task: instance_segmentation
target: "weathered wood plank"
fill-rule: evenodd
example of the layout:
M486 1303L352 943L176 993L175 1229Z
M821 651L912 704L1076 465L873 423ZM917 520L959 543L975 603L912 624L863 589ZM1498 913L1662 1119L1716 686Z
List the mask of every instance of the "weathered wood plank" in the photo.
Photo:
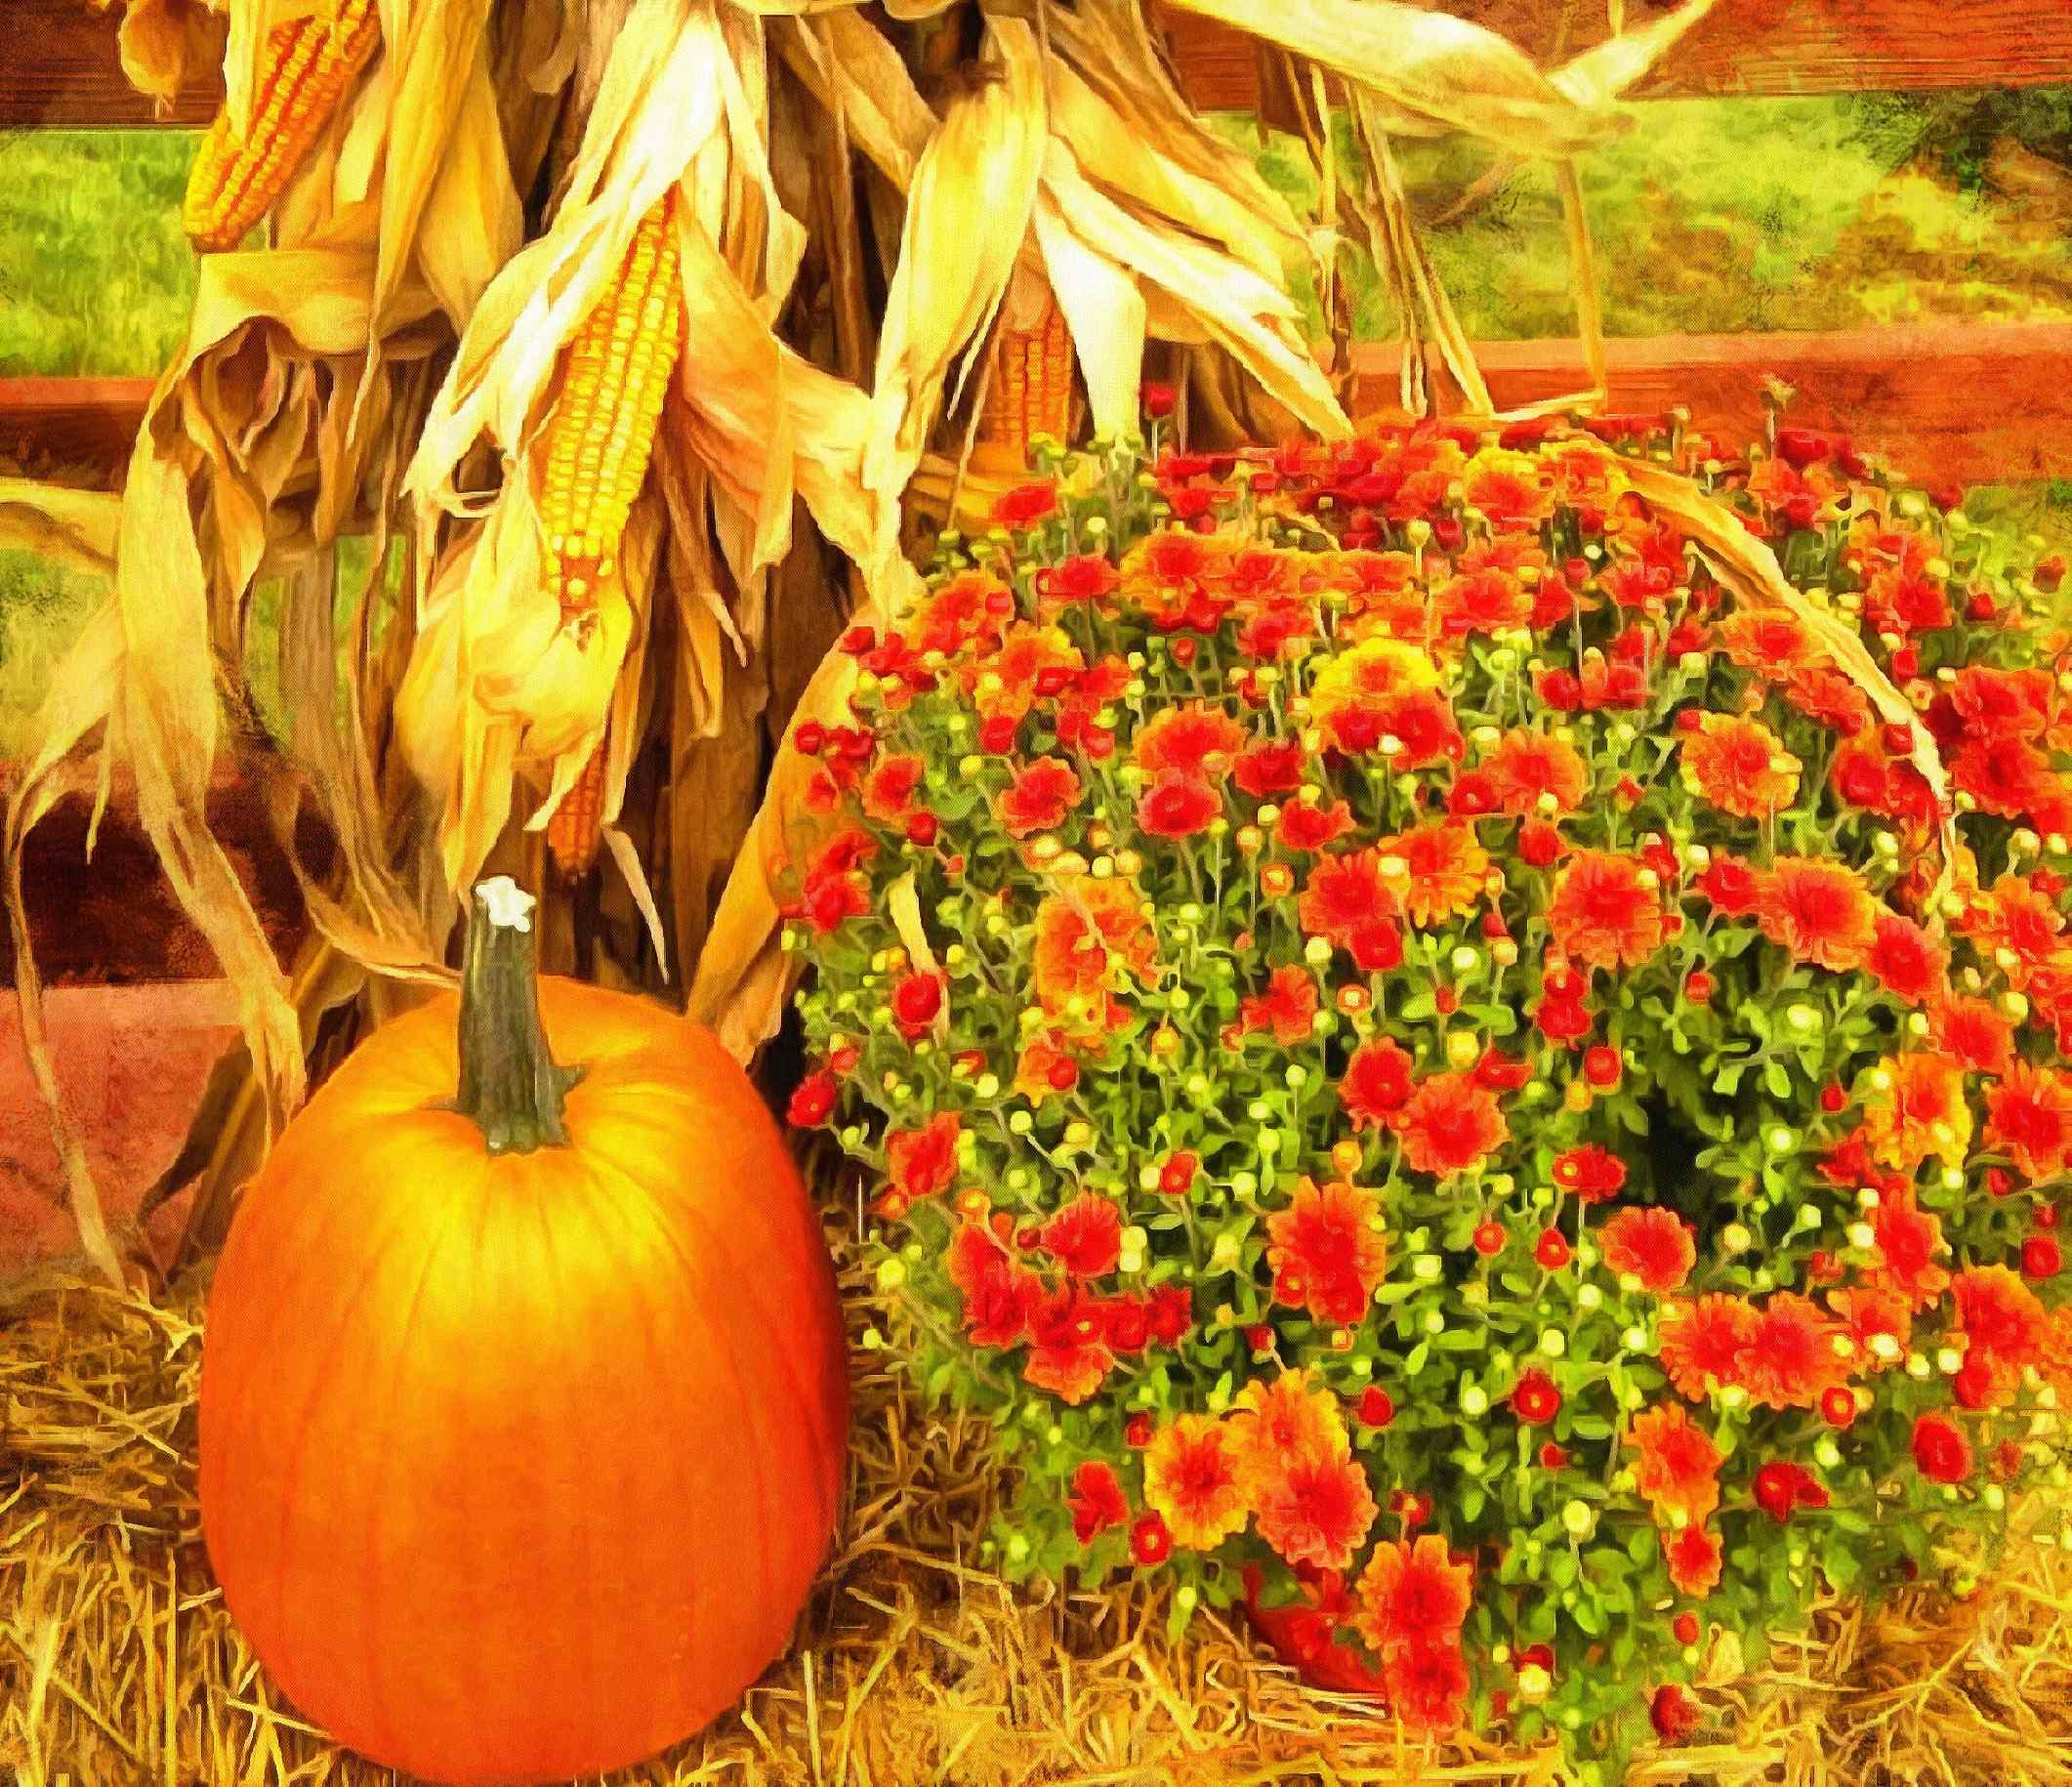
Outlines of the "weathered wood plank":
M1795 388L1791 416L1803 426L1844 430L1911 475L1934 482L2014 481L2072 476L2072 323L1938 323L1831 332L1638 338L1609 342L1609 409L1622 412L1686 407L1698 426L1733 441L1757 438L1763 424L1763 378L1771 374ZM1579 342L1481 343L1476 352L1496 403L1508 408L1578 391L1588 383ZM1397 395L1396 350L1385 344L1356 350L1356 406L1388 408Z
M206 125L215 114L221 96L220 80L196 84L185 92L167 114L128 85L120 65L117 44L121 8L96 14L83 0L0 0L0 130L50 128L124 128Z
M1636 97L1771 95L2032 85L2072 81L2072 7L2063 0L1722 0L1638 90ZM1260 80L1256 39L1159 0L1152 14L1167 32L1182 87L1196 105L1208 109L1257 110ZM1444 8L1507 35L1546 66L1601 39L1606 34L1605 8L1595 0L1450 0ZM1645 21L1657 0L1638 0L1628 9L1631 21Z
M125 467L154 383L148 378L0 378L0 460L35 469L46 467L98 469L111 480Z

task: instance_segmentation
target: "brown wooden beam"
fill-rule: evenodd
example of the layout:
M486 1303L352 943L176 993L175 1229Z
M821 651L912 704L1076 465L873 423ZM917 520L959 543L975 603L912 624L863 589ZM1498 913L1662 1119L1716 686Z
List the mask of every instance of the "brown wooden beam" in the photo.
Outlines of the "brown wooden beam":
M1720 0L1713 13L1678 44L1634 97L1777 95L2038 85L2072 81L2072 5L2065 0ZM1159 0L1151 13L1166 31L1183 90L1199 108L1256 111L1261 102L1257 39ZM1496 30L1548 67L1605 37L1605 6L1595 0L1451 0L1443 8ZM1637 0L1627 8L1630 23L1643 22L1657 11L1656 0Z
M94 470L111 483L124 469L154 384L147 378L0 378L0 460L32 473Z
M1794 388L1791 418L1803 426L1844 431L1908 475L1932 482L1977 483L2072 477L2072 322L2010 324L1935 323L1829 332L1637 338L1608 343L1609 407L1613 412L1654 412L1681 404L1699 427L1736 443L1759 438L1764 422L1763 379L1772 375ZM1579 342L1480 343L1476 353L1496 403L1505 409L1575 392L1589 384ZM1355 409L1387 409L1397 401L1397 350L1378 343L1355 349Z
M0 131L47 128L125 128L206 125L214 115L221 99L220 71L188 88L167 112L130 87L122 72L117 44L121 6L98 14L83 0L0 0Z

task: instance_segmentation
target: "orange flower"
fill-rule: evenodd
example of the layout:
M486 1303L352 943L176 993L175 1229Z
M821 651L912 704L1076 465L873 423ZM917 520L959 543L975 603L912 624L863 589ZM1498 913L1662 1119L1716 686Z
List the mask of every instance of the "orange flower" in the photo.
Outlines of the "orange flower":
M1316 981L1307 970L1292 964L1276 969L1264 995L1246 995L1240 1003L1241 1022L1245 1033L1270 1028L1275 1041L1285 1048L1309 1039L1313 1033L1313 1020L1319 1004Z
M995 652L964 661L960 674L966 692L973 695L981 718L1007 717L1019 722L1034 703L1038 676L1046 669L1081 670L1084 661L1080 652L1060 627L1017 620L1008 629Z
M1410 694L1436 689L1440 679L1428 654L1417 646L1391 639L1369 638L1325 660L1315 674L1309 691L1310 716L1346 749L1369 749L1382 731L1381 718L1389 702Z
M1604 1261L1615 1273L1637 1277L1646 1291L1660 1296L1680 1288L1695 1264L1696 1254L1688 1223L1668 1209L1650 1206L1623 1208L1610 1218L1600 1235Z
M1507 731L1482 759L1480 767L1492 781L1498 810L1516 816L1537 815L1542 795L1552 795L1556 814L1572 810L1582 802L1590 786L1589 770L1582 757L1571 745L1529 729L1519 728Z
M1196 702L1160 709L1138 733L1134 748L1135 760L1150 777L1171 769L1192 777L1222 778L1247 741L1245 729L1222 710Z
M1796 959L1837 971L1858 968L1873 940L1877 905L1856 870L1814 858L1779 856L1763 879L1756 914L1765 936L1788 949Z
M1625 1443L1639 1454L1634 1468L1637 1492L1649 1503L1660 1522L1702 1524L1720 1503L1717 1473L1724 1457L1709 1435L1693 1424L1681 1404L1664 1402L1636 1417Z
M1743 818L1760 818L1790 806L1797 794L1802 764L1769 728L1757 720L1706 712L1699 717L1698 730L1681 734L1680 756L1682 778L1689 789L1718 810Z
M1164 1519L1175 1545L1207 1552L1245 1527L1250 1512L1237 1475L1235 1457L1224 1426L1208 1415L1181 1414L1156 1434L1144 1454L1144 1499Z
M1431 1075L1418 1085L1394 1121L1400 1139L1403 1161L1413 1169L1442 1179L1481 1166L1486 1157L1510 1139L1510 1129L1493 1093L1479 1083L1471 1070Z
M1731 662L1756 671L1771 682L1785 682L1796 674L1826 667L1831 661L1814 643L1807 627L1794 616L1769 611L1739 608L1721 623L1718 636Z
M1047 1014L1098 1024L1104 1011L1103 993L1127 973L1149 979L1157 943L1141 910L1141 896L1134 884L1121 880L1081 878L1068 892L1048 895L1036 913L1033 979L1038 998Z
M1464 1718L1469 1682L1465 1659L1457 1637L1443 1642L1407 1643L1389 1655L1383 1668L1383 1685L1389 1708L1407 1731L1441 1737L1458 1729Z
M1661 1532L1660 1540L1672 1582L1678 1592L1694 1599L1703 1599L1720 1584L1724 1546L1717 1533L1705 1525L1691 1524L1674 1532Z
M2056 955L2065 922L2054 901L2038 893L2025 877L2002 875L1991 889L1975 895L1960 924L1981 955L1998 964L2013 988L2021 989L2030 974Z
M1703 1400L1713 1387L1737 1383L1739 1355L1756 1331L1758 1314L1743 1299L1713 1293L1691 1301L1670 1302L1662 1310L1659 1333L1659 1354L1666 1373L1679 1393L1693 1400Z
M1256 1479L1252 1492L1260 1535L1288 1562L1331 1569L1346 1569L1372 1526L1378 1511L1364 1466L1348 1455L1337 1456L1307 1451L1281 1457L1273 1471Z
M1878 1256L1875 1282L1899 1298L1909 1310L1922 1310L1936 1303L1948 1287L1951 1274L1937 1263L1937 1256L1947 1252L1939 1218L1917 1208L1912 1185L1883 1195L1871 1223Z
M921 1129L890 1133L886 1141L890 1176L893 1188L910 1202L946 1190L955 1175L961 1121L956 1112L937 1112Z
M1066 1285L1035 1299L1028 1313L1029 1351L1021 1370L1025 1381L1057 1396L1069 1406L1081 1406L1098 1392L1115 1360L1107 1346L1098 1305L1077 1286Z
M1247 1383L1229 1419L1229 1435L1241 1479L1251 1485L1275 1475L1297 1454L1338 1459L1349 1456L1349 1440L1338 1397L1316 1384L1309 1369L1301 1368L1284 1372L1269 1383L1258 1378Z
M1491 634L1526 626L1534 610L1534 599L1517 578L1501 569L1487 568L1450 578L1434 592L1433 605L1441 630L1454 640L1471 633Z
M2006 1074L2013 1060L2011 1024L1988 1000L1944 994L1930 1009L1930 1040L1935 1048L1957 1059L1968 1071L1987 1075Z
M1988 1120L1985 1132L1986 1146L2006 1154L2025 1177L2033 1181L2050 1178L2063 1171L2072 1152L2072 1077L2059 1069L2039 1069L2017 1059L2003 1085L1987 1092Z
M1660 947L1666 934L1656 872L1633 856L1581 849L1575 852L1557 878L1547 920L1558 948L1573 960L1595 968L1611 969L1642 963Z
M1411 923L1422 928L1434 926L1470 911L1479 899L1490 859L1469 827L1456 821L1437 821L1379 840L1374 848L1379 854L1381 870Z
M1771 1296L1761 1308L1736 1361L1737 1378L1755 1402L1773 1409L1816 1406L1822 1392L1844 1381L1847 1373L1833 1345L1841 1329L1804 1297L1782 1291Z
M1274 1274L1274 1296L1280 1303L1306 1308L1316 1320L1347 1324L1361 1319L1386 1266L1386 1245L1375 1222L1382 1204L1378 1194L1338 1180L1320 1187L1307 1178L1301 1179L1288 1208L1268 1215L1267 1266Z
M1073 1057L1060 1046L1060 1039L1048 1032L1038 1031L1025 1042L1018 1057L1014 1087L1016 1094L1036 1104L1054 1097L1076 1082L1077 1064ZM1063 1075L1067 1069L1071 1075L1063 1089L1054 1083L1053 1073Z
M1358 1581L1352 1624L1374 1648L1386 1658L1408 1646L1457 1641L1472 1598L1472 1566L1453 1561L1445 1539L1428 1534L1414 1542L1386 1541L1376 1546Z
M1876 1160L1910 1175L1931 1155L1951 1167L1963 1167L1972 1131L1972 1116L1966 1098L1962 1071L1944 1057L1923 1051L1884 1060L1879 1066L1889 1083L1887 1090L1874 1090L1865 1101L1865 1129Z
M1500 451L1477 454L1470 463L1464 493L1468 504L1479 511L1497 529L1504 530L1531 527L1554 512L1555 497L1554 474L1548 464L1535 454Z

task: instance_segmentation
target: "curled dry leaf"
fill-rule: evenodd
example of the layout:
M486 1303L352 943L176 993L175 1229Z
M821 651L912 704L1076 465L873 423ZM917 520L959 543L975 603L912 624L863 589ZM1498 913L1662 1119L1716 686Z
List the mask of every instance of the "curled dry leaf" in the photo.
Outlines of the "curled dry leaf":
M118 33L118 51L125 77L136 90L155 100L163 112L186 86L220 62L227 29L221 7L206 0L122 0L123 14ZM93 0L97 10L106 12L117 0Z

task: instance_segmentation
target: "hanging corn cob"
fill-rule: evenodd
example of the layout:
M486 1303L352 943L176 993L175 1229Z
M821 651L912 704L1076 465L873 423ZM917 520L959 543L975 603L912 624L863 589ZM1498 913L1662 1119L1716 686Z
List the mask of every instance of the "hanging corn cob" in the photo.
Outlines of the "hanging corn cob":
M557 374L552 412L534 458L549 585L566 621L578 625L597 608L601 587L617 574L619 548L631 509L644 479L666 392L684 346L686 323L670 196L666 195L642 217L617 273L565 347ZM597 857L601 824L607 741L602 739L548 823L548 847L559 868L571 879L587 872Z
M1003 319L995 334L991 378L979 423L972 465L985 472L1016 477L1026 468L1031 439L1043 435L1061 443L1070 440L1075 360L1065 317L1053 293L1046 286L1040 313L1024 327Z
M204 139L189 177L184 211L185 229L196 247L207 253L232 249L270 209L330 119L346 91L372 59L382 35L376 0L330 0L315 13L279 24L268 37L248 136L235 135L228 108L220 113Z

